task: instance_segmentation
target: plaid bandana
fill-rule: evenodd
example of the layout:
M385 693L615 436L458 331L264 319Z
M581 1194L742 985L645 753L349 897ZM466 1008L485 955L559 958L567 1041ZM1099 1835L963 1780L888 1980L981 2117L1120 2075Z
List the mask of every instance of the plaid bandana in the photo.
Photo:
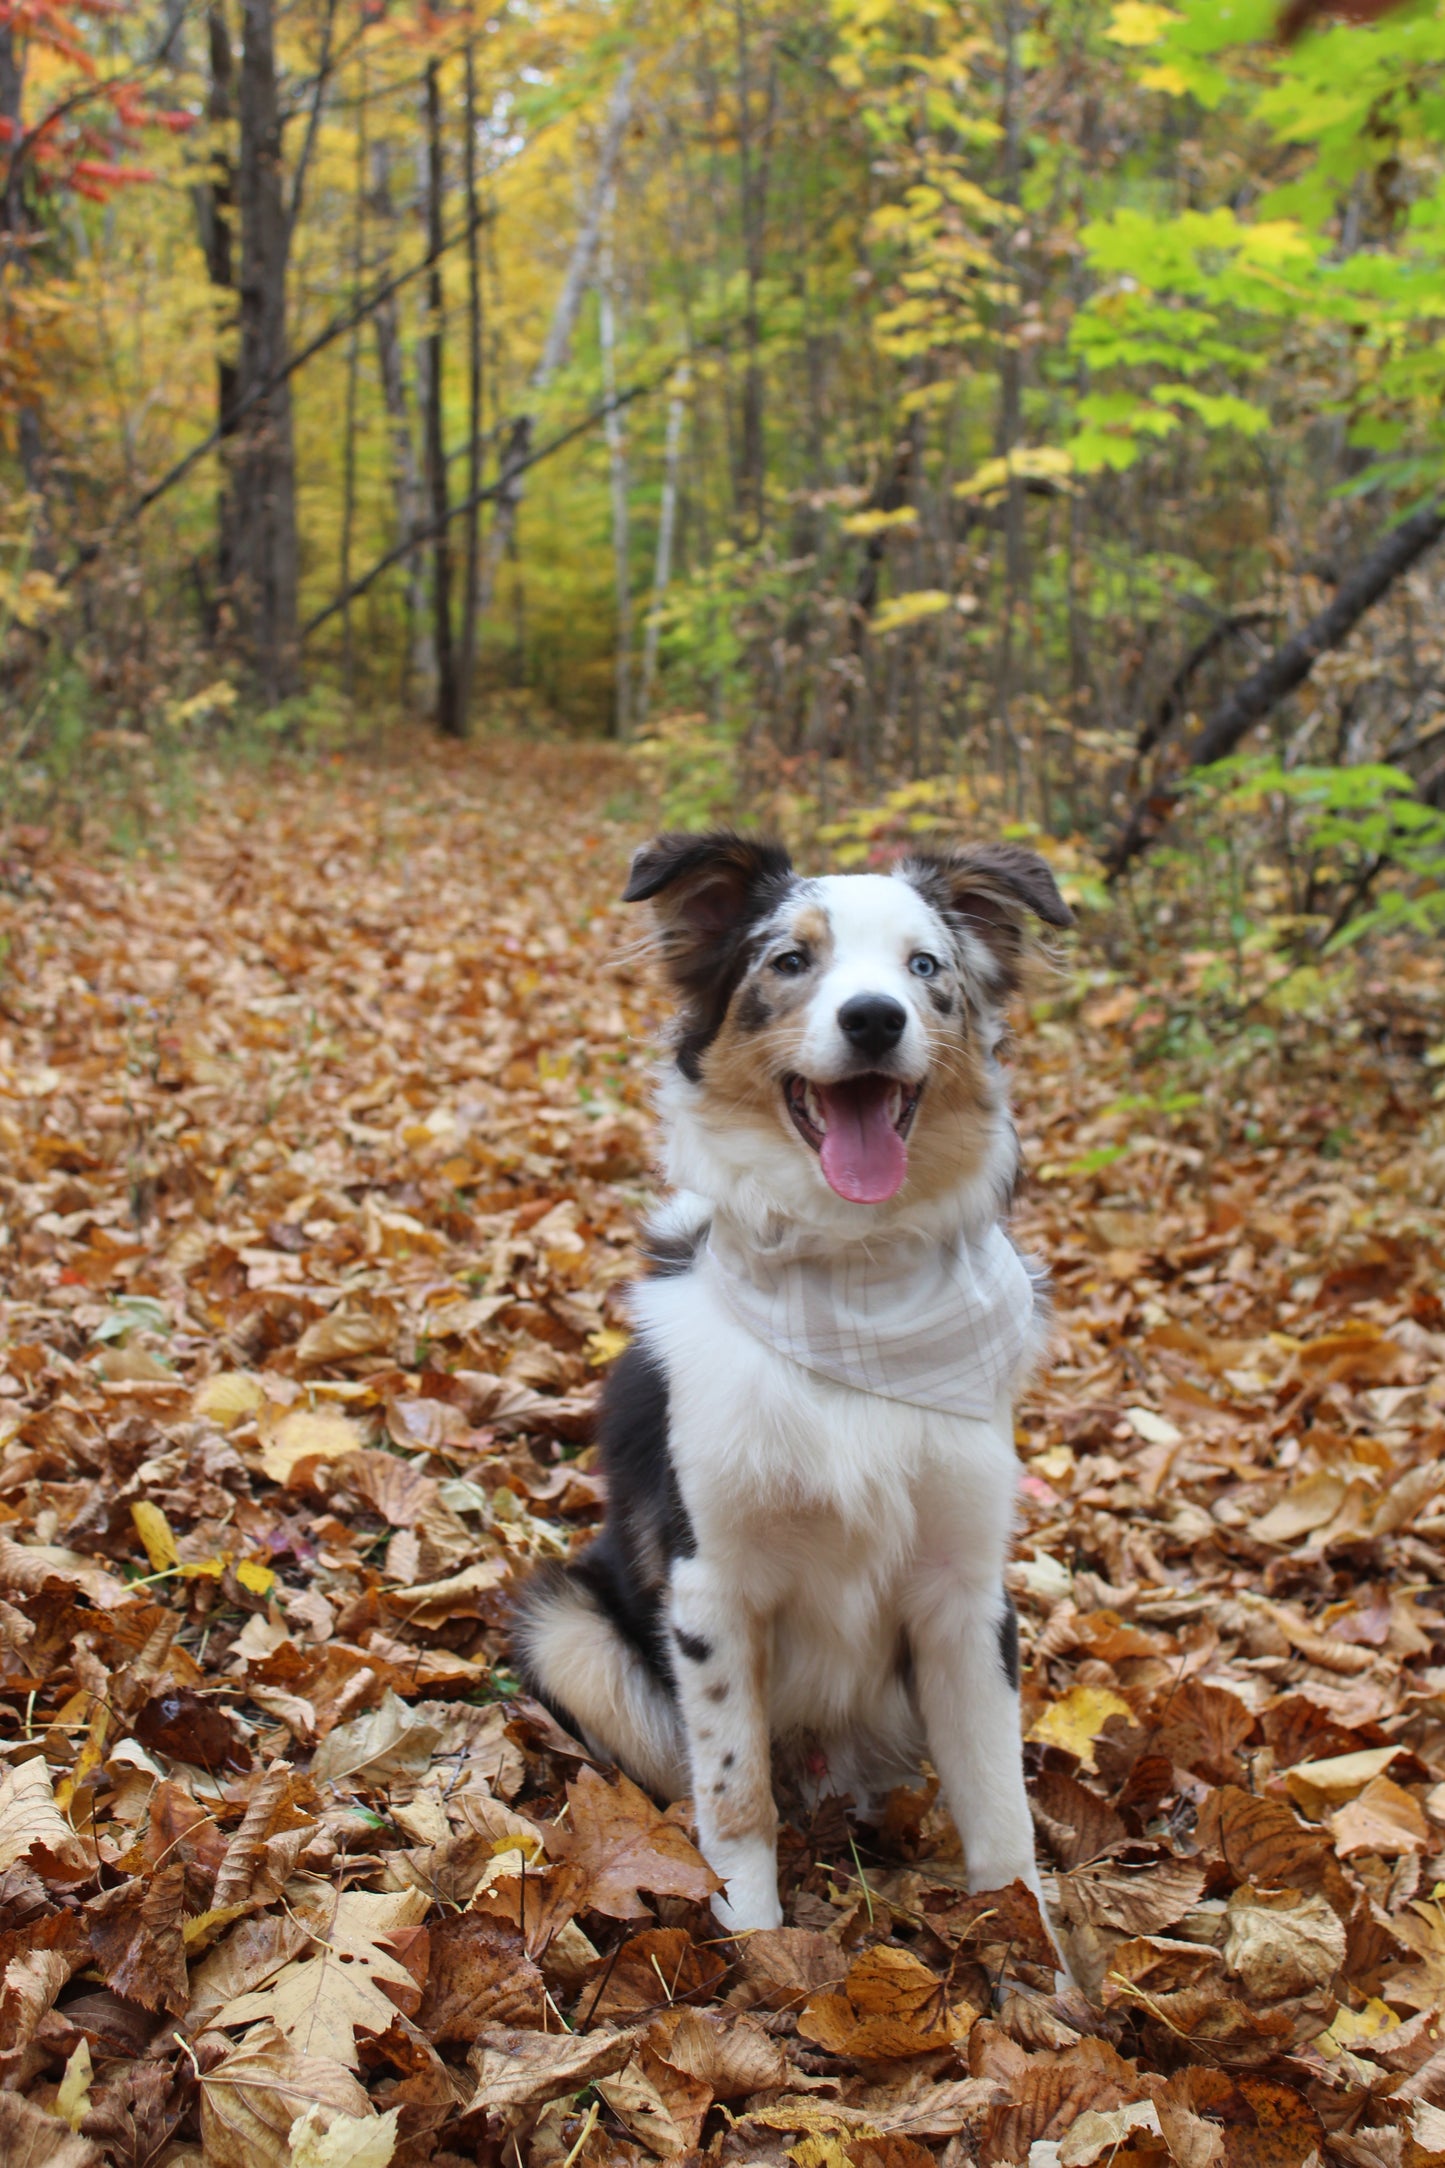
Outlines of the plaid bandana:
M715 1283L736 1320L765 1344L813 1373L882 1397L955 1415L988 1418L1019 1364L1034 1311L1034 1284L1011 1242L997 1224L976 1240L960 1235L945 1243L920 1238L891 1243L875 1257L860 1248L816 1256L746 1247L715 1221L706 1244Z

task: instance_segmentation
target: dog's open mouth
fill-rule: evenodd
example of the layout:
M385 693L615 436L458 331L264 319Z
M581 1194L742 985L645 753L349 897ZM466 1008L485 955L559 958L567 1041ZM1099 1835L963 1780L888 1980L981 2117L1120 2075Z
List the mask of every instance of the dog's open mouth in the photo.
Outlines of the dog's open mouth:
M834 1192L849 1202L878 1203L893 1197L906 1179L908 1160L906 1140L919 1104L922 1086L870 1072L830 1084L815 1084L797 1073L784 1080L785 1099L793 1124L806 1143L819 1154L822 1172Z

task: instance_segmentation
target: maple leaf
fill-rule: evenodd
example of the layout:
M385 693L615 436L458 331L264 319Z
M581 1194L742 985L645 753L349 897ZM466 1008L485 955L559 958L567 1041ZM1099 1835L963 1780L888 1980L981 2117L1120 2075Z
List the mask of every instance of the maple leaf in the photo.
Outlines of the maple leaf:
M382 1943L399 1929L419 1924L429 1907L426 1896L410 1888L394 1895L346 1891L334 1897L324 1894L295 1910L316 1945L313 1955L288 1962L267 1987L245 1994L225 2006L210 2021L223 2029L268 2019L295 2053L353 2067L358 2059L355 2032L385 2033L401 2008L415 2010L419 1997L412 1973Z
M575 1866L584 1878L577 1909L593 1909L620 1920L645 1914L640 1891L704 1902L723 1885L684 1832L677 1807L662 1814L624 1774L611 1786L594 1770L584 1767L568 1789L568 1820L566 1826L548 1832L548 1848L552 1855Z
M316 2107L347 2117L366 2117L371 2107L365 2091L345 2065L334 2059L298 2052L273 2025L262 2024L201 2078L201 2133L208 2168L290 2168L292 2128Z

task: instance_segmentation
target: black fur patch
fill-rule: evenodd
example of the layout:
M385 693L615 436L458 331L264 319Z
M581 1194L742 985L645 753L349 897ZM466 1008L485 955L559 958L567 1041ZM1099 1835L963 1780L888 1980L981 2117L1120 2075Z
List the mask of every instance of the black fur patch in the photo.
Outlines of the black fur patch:
M645 1232L642 1243L642 1254L654 1277L665 1278L684 1275L692 1269L707 1237L708 1228L706 1224L691 1232L679 1234Z
M675 1691L671 1638L664 1609L671 1561L696 1554L695 1536L680 1495L668 1450L668 1387L664 1371L641 1341L635 1339L609 1372L598 1422L598 1439L610 1504L603 1532L564 1571L634 1651L659 1685L671 1696ZM526 1677L527 1689L542 1700L536 1680ZM543 1593L541 1576L530 1586Z
M738 1028L749 1033L764 1029L772 1020L773 1013L757 984L753 982L745 988L739 1001L736 1014Z
M1004 1609L998 1624L999 1651L1004 1673L1015 1693L1020 1689L1020 1655L1018 1617L1013 1600L1005 1592Z
M682 1007L676 1059L684 1075L692 1082L700 1080L702 1057L716 1037L747 968L753 930L781 904L793 880L791 862L782 844L721 830L699 835L664 833L636 852L623 901L656 901L664 966Z
M703 1637L697 1636L675 1627L674 1632L678 1647L684 1657L693 1662L701 1664L709 1661L714 1653L712 1644Z
M948 989L933 982L929 982L926 987L928 998L937 1013L943 1016L952 1015L954 1007L954 997Z

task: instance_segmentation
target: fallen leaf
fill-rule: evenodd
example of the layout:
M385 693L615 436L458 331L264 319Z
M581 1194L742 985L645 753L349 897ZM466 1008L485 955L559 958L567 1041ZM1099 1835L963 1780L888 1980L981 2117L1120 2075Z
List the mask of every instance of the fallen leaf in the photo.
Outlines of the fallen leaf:
M290 2168L292 2127L315 2108L349 2117L367 2117L369 2103L364 2089L342 2062L300 2053L271 2026L262 2024L200 2079L202 2141L206 2168Z
M835 2054L871 2059L914 2056L964 2040L978 2013L965 2003L948 2004L944 1982L909 1951L880 1945L862 1954L849 1968L842 1992L813 1995L796 2021L800 2035Z
M312 2105L292 2126L289 2135L292 2168L387 2168L397 2147L399 2108L393 2108L379 2114L353 2116Z
M1029 1729L1027 1737L1036 1743L1058 1747L1074 1756L1085 1770L1095 1770L1094 1746L1110 1720L1119 1717L1132 1726L1136 1721L1131 1706L1110 1688L1077 1685L1046 1708Z
M595 1771L585 1766L568 1789L567 1824L549 1836L549 1851L580 1870L585 1894L578 1905L623 1920L645 1913L640 1891L703 1902L724 1886L683 1831L675 1808L663 1814L623 1775L611 1786Z
M1336 1850L1345 1859L1369 1851L1388 1858L1428 1850L1433 1841L1429 1824L1415 1797L1384 1775L1374 1777L1355 1798L1332 1816Z
M283 1417L263 1444L259 1458L263 1472L277 1484L288 1485L297 1469L310 1460L335 1461L359 1450L364 1442L360 1429L344 1415L331 1409L297 1410Z

